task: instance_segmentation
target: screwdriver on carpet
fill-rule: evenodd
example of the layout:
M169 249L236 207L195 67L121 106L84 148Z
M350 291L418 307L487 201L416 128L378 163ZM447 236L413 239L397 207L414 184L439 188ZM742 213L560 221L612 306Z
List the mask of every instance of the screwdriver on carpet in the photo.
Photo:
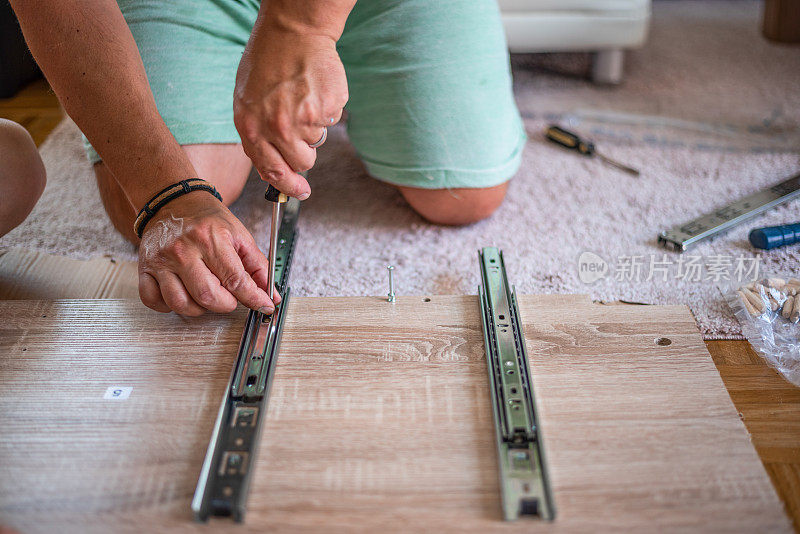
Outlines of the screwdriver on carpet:
M545 132L545 137L550 141L568 149L573 150L587 157L592 157L596 156L605 162L625 172L638 177L641 173L637 170L612 159L596 151L595 145L591 142L582 139L576 134L555 125L550 125Z

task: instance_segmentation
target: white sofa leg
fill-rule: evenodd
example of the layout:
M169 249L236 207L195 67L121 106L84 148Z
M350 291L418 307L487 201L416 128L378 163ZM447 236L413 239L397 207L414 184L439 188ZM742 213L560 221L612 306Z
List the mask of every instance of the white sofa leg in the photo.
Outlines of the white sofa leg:
M624 54L624 50L620 49L609 49L596 52L593 59L592 72L592 79L595 83L602 84L619 84L622 80L623 74Z

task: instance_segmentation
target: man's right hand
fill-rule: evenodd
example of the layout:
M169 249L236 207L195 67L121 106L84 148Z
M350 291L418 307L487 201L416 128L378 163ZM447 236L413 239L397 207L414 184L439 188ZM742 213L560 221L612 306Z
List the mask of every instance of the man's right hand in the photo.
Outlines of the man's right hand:
M308 170L315 164L317 150L311 146L321 140L324 130L339 121L348 98L347 80L344 67L336 49L336 44L346 17L352 5L348 5L334 21L335 28L308 26L293 19L279 2L264 2L238 68L233 102L234 122L242 141L242 147L263 179L285 194L305 201L311 193L310 186L300 172ZM337 7L326 2L324 6L333 14ZM292 10L303 4L292 2Z
M174 311L182 315L197 316L207 311L229 312L235 309L238 301L248 307L268 314L274 310L274 303L280 302L280 295L268 286L269 262L240 221L220 202L206 192L196 191L178 198L162 208L146 226L139 246L139 291L142 302L148 307L160 312Z

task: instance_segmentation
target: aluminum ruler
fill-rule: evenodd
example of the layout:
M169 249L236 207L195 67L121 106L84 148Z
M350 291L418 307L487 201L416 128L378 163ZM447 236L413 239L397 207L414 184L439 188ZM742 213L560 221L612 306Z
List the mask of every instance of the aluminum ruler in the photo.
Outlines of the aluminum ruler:
M800 196L800 173L789 179L734 202L724 207L667 231L662 232L658 237L658 242L668 249L679 252L683 252L700 241L721 233L780 204L784 203Z
M286 205L280 225L274 280L283 299L271 316L251 310L248 314L234 367L220 407L191 506L196 519L203 522L211 516L228 516L239 522L243 520L249 485L252 476L262 423L267 407L270 388L277 360L280 340L290 294L287 284L296 235L295 231L300 202L292 198Z
M479 252L482 283L479 289L490 391L495 423L503 513L506 520L514 520L522 516L537 516L542 519L551 520L555 517L555 508L548 476L541 430L538 424L534 395L516 295L508 282L502 252L495 247L486 247Z

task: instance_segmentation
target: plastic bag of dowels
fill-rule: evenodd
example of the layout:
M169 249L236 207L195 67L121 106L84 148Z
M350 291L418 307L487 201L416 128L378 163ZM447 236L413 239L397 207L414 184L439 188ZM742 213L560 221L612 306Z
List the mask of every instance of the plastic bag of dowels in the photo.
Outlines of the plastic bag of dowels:
M800 387L800 279L787 277L769 277L742 285L735 284L725 296L728 303L742 326L743 333L756 351L788 380Z

